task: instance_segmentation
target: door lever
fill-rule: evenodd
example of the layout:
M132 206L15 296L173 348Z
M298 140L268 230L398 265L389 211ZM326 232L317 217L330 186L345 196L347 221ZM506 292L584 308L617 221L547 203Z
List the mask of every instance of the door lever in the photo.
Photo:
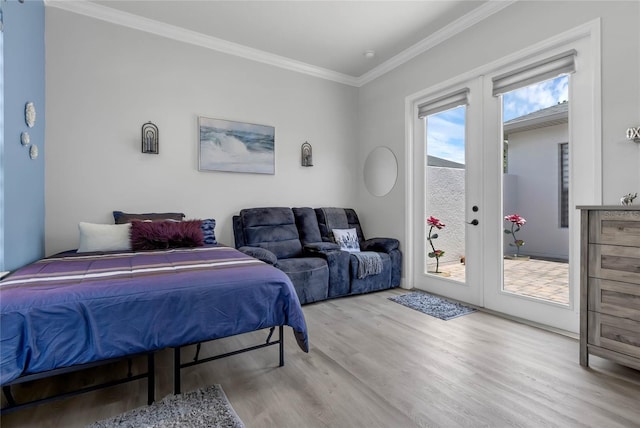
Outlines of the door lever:
M467 224L473 225L476 226L480 223L479 222L477 219L473 219L471 222L467 222Z

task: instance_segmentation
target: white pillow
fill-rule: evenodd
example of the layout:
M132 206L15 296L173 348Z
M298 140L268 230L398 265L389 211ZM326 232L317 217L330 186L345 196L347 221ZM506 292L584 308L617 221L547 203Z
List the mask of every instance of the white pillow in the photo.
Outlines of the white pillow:
M131 223L119 224L114 225L106 224L98 224L79 222L80 240L77 253L101 251L116 251L131 250L130 237L130 233Z
M351 252L360 252L359 241L355 227L351 229L334 229L332 230L334 237L335 242L339 245L341 250Z

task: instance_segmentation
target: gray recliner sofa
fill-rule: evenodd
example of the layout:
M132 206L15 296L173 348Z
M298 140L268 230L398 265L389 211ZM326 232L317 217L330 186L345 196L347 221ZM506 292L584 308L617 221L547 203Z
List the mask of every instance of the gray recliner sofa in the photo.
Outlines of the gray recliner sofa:
M360 222L355 210L348 208L316 208L315 210L322 239L326 242L332 242L332 229L336 227L355 229L358 237L359 245L361 251L378 253L382 260L382 271L378 274L359 278L358 269L359 259L351 252L349 260L350 294L357 294L400 286L402 267L402 254L399 248L399 240L392 238L377 238L365 239ZM334 223L332 226L331 219Z
M353 294L359 294L398 286L400 282L402 259L397 240L385 238L375 238L371 240L365 240L357 216L353 210L345 210L349 223L357 230L363 251L375 251L381 254L382 268L380 273L362 278L357 278L358 260L347 251L341 251L339 246L333 242L323 214L326 210L307 208L264 207L244 209L237 215L233 217L233 227L236 248L245 253L275 266L287 274L291 280L302 304Z
M329 298L330 285L344 282L346 273L343 268L346 259L335 244L322 241L313 209L305 208L268 207L244 209L238 215L233 217L233 227L236 248L245 253L275 266L287 274L291 280L302 305Z

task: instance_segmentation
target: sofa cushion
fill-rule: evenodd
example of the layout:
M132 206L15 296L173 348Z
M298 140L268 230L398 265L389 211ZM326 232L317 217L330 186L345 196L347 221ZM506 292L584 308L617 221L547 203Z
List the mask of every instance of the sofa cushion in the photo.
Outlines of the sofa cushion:
M360 242L363 241L364 237L358 217L355 210L348 208L344 209L340 208L315 208L319 228L323 241L333 242L332 228L346 229L355 228ZM344 211L345 219L340 221L343 222L343 226L339 227L336 226L335 221L333 222L327 217L333 213L336 217L340 211Z
M350 262L351 294L356 294L365 293L373 291L385 289L393 287L391 282L392 274L392 263L390 255L385 253L378 253L382 259L382 270L379 274L366 276L365 278L358 278L358 273L359 261L354 254L350 254Z
M332 251L340 251L340 245L330 242L317 242L315 243L304 244L304 249L306 253L311 253L316 252L316 253Z
M272 208L261 208L243 209L240 213L241 220L244 227L244 235L245 245L264 248L274 253L278 259L296 257L302 254L302 245L300 241L293 212L290 208L270 207Z
M390 252L399 248L399 240L392 238L371 238L361 243L361 251L374 251L390 253Z
M311 208L306 207L304 208L293 208L292 210L294 214L296 223L298 230L300 239L303 245L314 243L322 242L322 239L315 211Z
M306 257L302 258L297 258L278 260L276 266L288 275L293 284L301 304L305 304L313 302L327 299L329 290L329 269L324 259L313 257Z
M274 265L277 263L277 259L275 255L271 252L263 248L246 246L238 247L238 250L250 256L269 264Z
M354 209L350 208L345 208L345 211L350 228L355 228L358 235L360 241L366 240L365 239L358 216Z
M303 272L318 269L326 268L327 264L323 258L317 257L303 257L299 258L294 258L278 260L275 266L287 273Z

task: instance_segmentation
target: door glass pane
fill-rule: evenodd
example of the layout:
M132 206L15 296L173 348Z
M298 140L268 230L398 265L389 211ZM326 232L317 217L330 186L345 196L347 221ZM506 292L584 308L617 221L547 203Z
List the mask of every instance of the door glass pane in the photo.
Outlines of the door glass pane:
M465 130L466 106L461 106L453 109L427 116L426 121L426 204L425 221L427 226L425 240L425 272L462 282L466 279L465 238L465 185L466 179L465 156Z
M565 305L569 304L569 227L568 220L569 174L568 111L569 107L568 94L569 76L565 75L503 94L503 214L504 218L503 243L503 291Z

